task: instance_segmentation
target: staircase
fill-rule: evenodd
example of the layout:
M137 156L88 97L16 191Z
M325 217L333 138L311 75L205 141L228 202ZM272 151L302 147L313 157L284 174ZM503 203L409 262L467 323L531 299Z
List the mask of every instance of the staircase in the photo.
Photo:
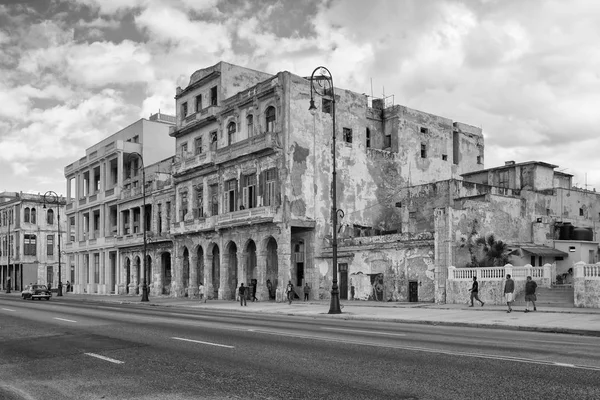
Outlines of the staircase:
M566 284L564 285L554 285L550 288L538 287L536 291L537 300L535 305L542 308L547 307L562 307L567 308L574 307L574 290L572 285ZM524 292L517 295L516 304L525 305L525 296Z

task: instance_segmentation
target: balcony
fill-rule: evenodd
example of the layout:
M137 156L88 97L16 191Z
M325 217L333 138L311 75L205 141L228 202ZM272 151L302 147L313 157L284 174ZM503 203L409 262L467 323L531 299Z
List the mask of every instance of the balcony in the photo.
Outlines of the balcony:
M180 124L177 126L173 126L169 127L169 135L175 137L176 137L209 124L216 121L217 114L221 111L221 107L216 105L211 105L193 114L189 115L182 119Z
M271 206L264 207L252 208L250 209L237 211L223 214L217 216L217 228L223 228L237 225L263 223L273 221L277 211L277 207Z
M174 168L175 174L179 174L187 170L199 167L205 165L214 163L215 157L215 150L210 150L196 155L191 155L183 158L179 161L174 163Z
M216 224L217 216L210 217L206 217L190 219L183 221L175 222L170 232L174 235L178 235L196 232L209 231L214 230Z
M223 148L217 149L216 154L215 164L220 164L225 162L245 155L267 151L273 151L280 146L278 142L278 138L279 134L276 132L266 132L259 135L251 137Z

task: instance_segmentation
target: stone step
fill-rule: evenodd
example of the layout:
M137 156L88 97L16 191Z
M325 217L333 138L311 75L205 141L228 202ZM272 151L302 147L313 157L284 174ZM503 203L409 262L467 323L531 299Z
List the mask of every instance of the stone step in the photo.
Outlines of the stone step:
M574 292L571 285L562 285L558 288L538 288L536 291L536 298L537 296L536 305L543 307L574 307ZM515 303L520 304L525 304L525 294L522 293L518 295Z

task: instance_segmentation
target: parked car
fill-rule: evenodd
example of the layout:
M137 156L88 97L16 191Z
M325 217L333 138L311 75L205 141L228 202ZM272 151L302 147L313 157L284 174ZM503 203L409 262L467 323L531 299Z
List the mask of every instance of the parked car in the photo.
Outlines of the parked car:
M35 284L33 285L28 285L22 292L22 297L24 300L29 299L40 299L44 298L49 301L52 296L51 292L46 285Z

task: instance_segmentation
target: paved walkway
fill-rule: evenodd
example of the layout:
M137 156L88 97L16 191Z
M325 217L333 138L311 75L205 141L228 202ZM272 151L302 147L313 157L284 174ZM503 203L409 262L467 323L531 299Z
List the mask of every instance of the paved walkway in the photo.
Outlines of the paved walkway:
M600 336L600 309L574 308L539 308L536 312L524 313L524 307L520 305L513 306L513 313L506 313L506 306L476 306L471 308L466 305L447 304L443 305L428 303L386 303L355 301L342 301L342 314L329 315L329 301L294 301L291 306L287 303L265 302L248 302L246 307L241 307L237 301L209 300L203 303L199 300L151 296L149 303L141 303L140 296L104 295L84 295L69 293L63 296L62 300L71 301L93 301L123 303L137 303L149 306L161 306L231 311L249 313L281 314L325 318L331 318L429 324L438 325L467 326L565 333ZM7 296L20 297L20 293L6 294L0 291L0 298Z

